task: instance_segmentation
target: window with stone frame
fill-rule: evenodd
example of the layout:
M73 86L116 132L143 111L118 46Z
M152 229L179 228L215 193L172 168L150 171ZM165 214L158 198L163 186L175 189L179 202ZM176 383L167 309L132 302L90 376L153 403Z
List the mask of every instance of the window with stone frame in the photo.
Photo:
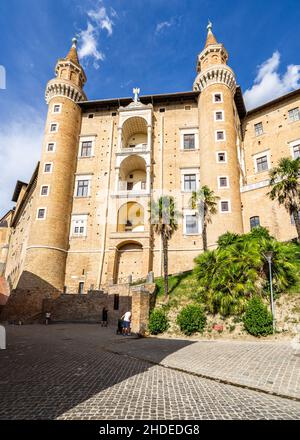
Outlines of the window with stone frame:
M82 236L86 236L87 228L87 216L83 215L74 215L73 217L72 215L71 226L71 235L77 237Z
M229 201L226 200L225 202L224 200L220 202L221 213L222 212L229 212Z
M225 140L225 134L224 130L218 130L216 133L216 139L217 141L221 141Z
M183 137L183 146L184 150L191 150L195 149L195 134L184 134Z
M38 208L37 215L37 219L45 219L46 217L46 209L44 208Z
M225 176L221 176L223 177L219 177L219 187L222 188L227 188L228 186L228 178Z
M80 156L83 157L91 157L92 153L92 141L82 141L81 144L81 152Z
M58 130L58 124L56 123L52 123L50 126L50 132L57 132Z
M289 110L288 113L289 121L292 122L299 121L300 119L300 114L299 107L296 107L296 108Z
M223 101L222 97L222 93L214 93L213 98L213 102L215 103L219 103Z
M88 197L89 193L89 185L90 181L88 180L77 180L77 187L76 196L79 197Z
M226 152L219 152L218 151L217 156L218 163L225 163L226 161Z
M185 216L185 233L188 234L198 234L199 232L199 222L197 214L189 214Z
M263 156L256 158L256 162L257 172L261 172L265 171L269 169L268 163L268 159L267 155L263 155Z
M263 126L262 122L261 122L254 124L255 134L257 136L259 136L263 134Z
M51 142L52 143L48 143L47 146L47 151L49 152L53 152L55 149L55 143Z
M196 191L196 174L184 174L184 191Z
M41 188L41 196L46 196L48 195L49 187L48 185L43 185Z
M44 173L51 173L52 171L52 163L45 163L44 166Z
M300 157L300 143L297 145L293 146L293 158L295 159Z
M223 111L216 111L215 114L215 121L223 121L224 119L224 115Z

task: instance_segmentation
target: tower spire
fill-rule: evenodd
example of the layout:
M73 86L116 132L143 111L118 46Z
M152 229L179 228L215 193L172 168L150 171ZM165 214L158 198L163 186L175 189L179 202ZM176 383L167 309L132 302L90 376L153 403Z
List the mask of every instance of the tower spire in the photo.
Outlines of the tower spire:
M218 44L218 43L212 31L212 24L210 20L208 20L207 31L207 37L206 41L205 48L209 46L210 45Z
M77 39L74 37L72 40L72 45L65 59L71 61L76 64L79 65L81 65L80 64L77 52Z

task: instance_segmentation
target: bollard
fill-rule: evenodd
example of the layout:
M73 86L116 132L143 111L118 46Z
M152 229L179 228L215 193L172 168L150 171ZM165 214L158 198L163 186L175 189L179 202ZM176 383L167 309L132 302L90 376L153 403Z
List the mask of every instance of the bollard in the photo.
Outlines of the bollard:
M6 349L6 331L4 326L0 325L0 349Z

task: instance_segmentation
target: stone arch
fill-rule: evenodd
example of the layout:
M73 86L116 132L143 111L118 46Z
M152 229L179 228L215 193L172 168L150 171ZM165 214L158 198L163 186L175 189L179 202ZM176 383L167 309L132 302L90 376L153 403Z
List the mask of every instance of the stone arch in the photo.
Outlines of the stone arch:
M114 284L120 284L129 282L129 277L132 277L132 282L142 278L143 274L143 247L141 243L135 240L127 240L122 242L116 247L116 251L114 273Z
M142 147L147 145L147 120L142 116L133 116L128 118L123 122L122 127L122 142L123 148L131 147Z
M144 217L144 207L137 202L132 201L124 204L120 207L118 211L117 222L117 232L139 232L144 231L144 226L145 222Z

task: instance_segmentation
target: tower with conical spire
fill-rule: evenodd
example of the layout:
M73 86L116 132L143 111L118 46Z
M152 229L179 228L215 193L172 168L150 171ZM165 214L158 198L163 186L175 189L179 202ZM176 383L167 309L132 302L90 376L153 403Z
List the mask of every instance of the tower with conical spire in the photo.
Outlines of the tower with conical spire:
M33 217L30 230L23 272L19 280L16 290L11 296L5 312L12 319L14 315L14 307L17 311L20 319L20 308L17 303L22 303L22 317L32 316L41 312L43 299L57 296L63 292L64 286L66 261L68 249L70 221L74 187L74 182L78 152L78 143L81 125L81 110L78 103L87 99L83 90L86 79L84 71L79 61L76 46L77 40L73 39L71 48L66 57L58 60L55 69L55 78L49 81L46 87L45 98L48 105L48 111L42 148L42 152L37 179L33 208Z
M201 186L206 185L218 195L218 212L213 221L214 225L218 224L218 228L210 226L208 230L208 244L215 243L219 235L229 230L238 233L243 233L240 191L240 174L238 161L236 112L234 98L236 87L236 82L234 72L227 64L228 54L224 46L218 42L212 31L212 24L209 20L207 28L207 36L204 48L198 56L197 65L197 74L194 84L194 90L200 90L198 105L199 111L200 173Z

